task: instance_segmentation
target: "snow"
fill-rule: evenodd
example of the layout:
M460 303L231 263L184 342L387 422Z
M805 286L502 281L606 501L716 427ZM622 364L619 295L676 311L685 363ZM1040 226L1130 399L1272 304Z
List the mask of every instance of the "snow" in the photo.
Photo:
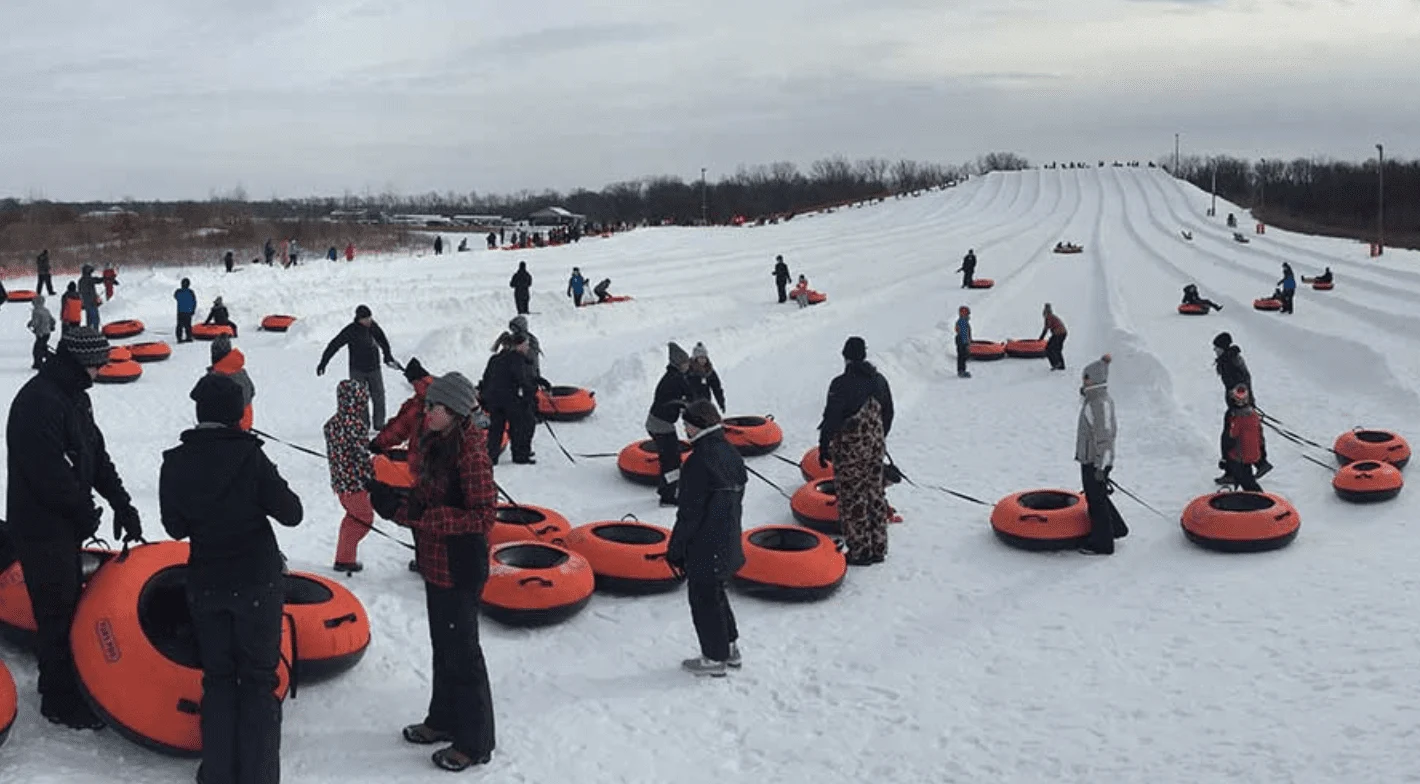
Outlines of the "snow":
M746 668L723 681L695 681L676 669L696 648L684 597L596 598L579 617L535 632L482 624L497 711L499 747L486 775L505 781L706 782L1202 782L1401 780L1414 774L1416 612L1411 493L1372 508L1336 500L1326 474L1277 437L1268 439L1275 470L1263 483L1301 510L1301 536L1282 552L1222 557L1186 542L1176 516L1190 499L1213 489L1222 392L1211 366L1211 336L1226 328L1244 348L1265 410L1320 442L1356 425L1405 430L1420 412L1416 253L1367 259L1365 244L1269 231L1240 246L1219 218L1206 218L1207 195L1156 170L1108 169L995 173L940 192L763 227L646 229L558 248L449 255L307 262L294 269L130 269L105 319L142 318L153 333L172 330L172 289L188 275L205 307L218 294L231 306L255 385L257 428L317 449L345 358L320 379L313 372L323 344L367 302L401 358L477 377L513 306L506 280L523 259L536 279L531 318L551 381L595 388L599 407L592 419L552 427L573 453L615 452L637 438L670 341L704 341L724 380L731 414L774 414L787 435L780 454L796 461L809 445L846 336L858 333L893 386L899 413L888 446L909 477L991 500L1031 487L1079 487L1073 453L1079 367L1108 350L1120 426L1116 479L1167 514L1165 520L1116 495L1133 531L1111 559L1015 552L991 536L986 508L902 485L889 492L906 523L893 527L887 564L851 572L842 590L825 603L785 606L734 595ZM288 782L447 781L422 749L401 742L398 728L422 718L429 694L428 638L421 586L401 548L372 536L360 548L366 571L347 581L371 611L374 639L367 658L344 678L304 689L285 708L283 767ZM39 719L33 664L13 648L0 648L21 687L20 721L0 755L0 781L67 782L188 781L196 763L154 755L106 731L96 736L59 730ZM158 532L156 482L162 452L192 420L188 389L209 362L205 344L192 344L130 386L95 389L96 414L150 532ZM621 480L611 459L566 460L540 428L537 466L499 465L495 477L517 500L558 509L576 524L624 516L670 526L652 491ZM306 523L278 534L294 568L329 572L340 512L323 462L273 442L265 447L306 503ZM1043 360L974 364L972 380L955 378L950 323L959 304L970 304L978 338L1035 337L1046 300L1068 324L1067 373L1051 374ZM8 398L30 375L26 304L0 309L0 392ZM1295 316L1255 313L1250 301L1271 292L1284 259L1307 276L1330 264L1338 281L1332 293L1300 287ZM775 304L770 271L777 252L830 301L806 310ZM578 310L563 295L572 265L636 301ZM744 526L791 521L787 501L758 481L747 489ZM1191 280L1226 309L1202 319L1176 316L1181 286ZM962 292L952 271L971 247L995 289ZM791 492L800 482L796 468L764 456L750 464ZM301 317L284 336L254 329L269 312ZM392 370L385 376L391 414L409 389ZM1051 254L1060 239L1084 244L1082 256Z

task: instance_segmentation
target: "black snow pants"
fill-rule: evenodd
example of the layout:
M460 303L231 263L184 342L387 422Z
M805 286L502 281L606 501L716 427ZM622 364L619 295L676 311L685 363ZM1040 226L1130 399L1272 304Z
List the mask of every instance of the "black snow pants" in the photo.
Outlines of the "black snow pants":
M1048 340L1045 349L1046 355L1052 369L1061 370L1065 369L1065 363L1063 357L1063 346L1067 336L1063 334L1059 335L1051 335Z
M49 335L41 336L36 336L33 344L32 351L33 360L32 369L39 369L48 354L48 347Z
M1085 544L1085 548L1109 555L1114 552L1114 539L1122 537L1127 534L1127 527L1108 495L1105 483L1098 480L1095 475L1096 467L1091 464L1081 464L1082 486L1088 507L1091 524L1091 528Z
M46 713L63 714L83 703L70 647L70 631L82 583L82 575L79 548L75 543L62 539L30 541L16 538L14 543L23 572L37 627L36 650L39 671L38 690L42 698L42 710Z
M786 287L788 283L788 280L780 279L776 279L776 285L778 296L778 303L782 304L787 302L787 294Z
M724 580L711 578L707 579L689 579L688 584L688 596L693 622L699 641L702 656L713 661L725 662L729 657L729 646L739 638L734 615L727 597Z
M1295 294L1295 289L1290 290L1284 290L1282 293L1282 307L1281 312L1290 314L1293 313L1293 302Z
M489 418L489 427L487 433L487 445L490 462L496 464L502 451L502 434L507 429L513 462L523 462L531 458L531 444L535 429L536 422L533 410L526 404L516 401L512 405L490 407L487 411Z
M178 313L175 333L177 342L182 343L193 341L192 328L193 313Z
M1225 462L1227 475L1233 483L1245 491L1256 492L1262 492L1261 488L1256 480L1252 467L1239 461L1229 460Z
M37 277L36 294L42 294L46 292L52 297L55 293L52 282L52 277L50 273L38 273Z
M659 460L660 480L658 491L661 500L675 502L677 495L681 463L680 443L678 435L674 432L650 435L656 446Z
M958 343L956 343L957 365L957 371L959 375L964 374L967 370L967 363L969 358L970 350L969 344Z
M529 314L529 309L530 291L525 288L516 288L514 292L515 303L518 314L523 315Z
M487 759L495 748L495 723L489 678L479 636L478 618L481 594L488 577L487 539L479 536L483 543L483 557L474 559L475 573L461 577L453 588L444 588L426 582L426 604L433 658L432 667L432 692L427 715L423 723L428 728L449 733L453 736L453 748L477 761Z

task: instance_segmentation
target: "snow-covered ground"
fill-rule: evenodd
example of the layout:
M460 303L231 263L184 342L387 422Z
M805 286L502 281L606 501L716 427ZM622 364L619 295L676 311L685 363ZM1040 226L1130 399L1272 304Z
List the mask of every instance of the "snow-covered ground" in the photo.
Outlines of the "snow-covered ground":
M1112 559L1008 550L990 534L987 509L903 485L889 495L907 522L893 527L887 564L851 571L841 592L819 605L780 605L735 596L746 668L723 681L696 681L676 668L696 647L684 595L595 599L564 625L529 631L482 625L498 716L498 753L483 776L503 781L694 782L1346 782L1403 780L1416 773L1415 711L1420 699L1414 491L1379 507L1350 506L1333 497L1327 473L1272 437L1273 472L1263 484L1294 502L1304 522L1296 543L1272 554L1221 556L1186 542L1176 515L1191 498L1213 490L1221 397L1209 341L1226 328L1242 346L1267 411L1322 442L1358 424L1406 430L1420 419L1420 253L1367 259L1365 244L1268 232L1238 246L1218 218L1206 218L1207 195L1151 169L999 173L923 196L758 228L648 229L562 248L430 256L303 264L298 268L128 270L105 319L142 318L152 331L171 330L173 288L188 274L205 308L216 294L230 303L255 385L257 427L318 449L345 357L317 379L318 352L360 303L369 303L400 358L477 377L513 308L507 279L524 258L535 278L532 321L551 381L595 388L600 408L589 421L554 426L572 452L614 452L638 437L669 340L708 345L734 414L774 414L787 433L781 454L796 460L809 445L845 338L858 333L894 388L899 413L888 447L910 477L991 500L1030 487L1077 486L1073 453L1079 367L1108 350L1120 425L1116 479L1168 514L1165 520L1116 495L1133 531ZM341 679L308 687L286 705L283 762L287 782L448 781L397 730L422 718L429 693L428 643L422 589L403 549L373 536L361 546L366 571L347 581L371 613L374 639L365 661ZM196 765L146 752L107 730L97 736L58 730L39 718L33 663L13 648L0 648L21 687L20 721L0 755L3 782L188 781ZM193 419L187 392L209 361L205 344L192 344L130 386L95 389L96 414L150 532L158 532L156 485L161 453ZM670 525L653 492L620 479L611 459L566 460L540 428L537 466L499 465L496 478L518 500L557 508L576 524L626 515ZM1044 361L975 364L972 380L955 378L949 325L959 304L970 304L978 338L1036 337L1046 300L1069 325L1068 374L1050 374ZM306 523L279 534L295 568L329 571L340 513L322 461L270 442L266 448L306 502ZM0 396L7 400L30 373L26 304L0 308ZM1295 316L1255 313L1250 301L1270 293L1285 259L1302 275L1334 268L1336 291L1299 290ZM831 299L809 310L775 304L770 270L777 252ZM563 295L572 265L636 301L576 310ZM790 521L787 501L757 480L747 491L744 526ZM1181 285L1192 280L1227 309L1203 319L1176 316ZM963 292L953 271L971 247L995 289ZM767 456L750 465L792 491L798 470ZM284 336L254 329L263 313L293 313L302 319ZM393 371L386 374L392 413L409 388ZM1062 238L1086 245L1079 257L1049 252Z

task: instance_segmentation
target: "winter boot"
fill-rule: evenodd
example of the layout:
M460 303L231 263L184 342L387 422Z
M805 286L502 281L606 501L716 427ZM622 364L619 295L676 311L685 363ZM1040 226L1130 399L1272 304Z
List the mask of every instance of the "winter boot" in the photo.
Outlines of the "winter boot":
M80 698L76 696L70 699L42 699L41 714L52 723L60 724L74 730L100 730L106 726L105 722L94 714L87 704Z
M729 657L726 661L726 665L732 669L740 669L742 666L742 660L740 652L738 648L737 642L731 642L729 648Z
M1258 462L1255 466L1255 479L1259 479L1273 469L1273 465L1265 459Z
M363 570L363 563L356 561L351 562L336 562L333 566L334 571L345 573L348 576Z
M962 371L957 374L959 378L971 378L972 374L968 371Z
M727 662L712 660L700 655L699 657L683 660L681 664L682 669L698 677L709 677L724 678L727 673Z

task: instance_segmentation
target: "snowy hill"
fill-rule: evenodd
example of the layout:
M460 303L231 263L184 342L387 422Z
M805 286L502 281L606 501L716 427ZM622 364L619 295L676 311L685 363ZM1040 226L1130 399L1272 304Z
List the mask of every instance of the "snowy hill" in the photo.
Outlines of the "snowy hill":
M894 527L886 564L850 572L842 591L819 605L778 605L733 595L746 666L725 681L697 682L676 668L696 648L683 593L637 599L600 596L568 624L528 632L482 624L498 719L498 752L484 777L523 782L1155 782L1395 781L1414 772L1414 661L1420 638L1414 593L1416 490L1371 508L1336 500L1327 473L1269 436L1274 471L1263 483L1300 509L1301 535L1287 550L1221 557L1185 541L1177 512L1213 486L1222 395L1212 364L1212 335L1228 329L1244 350L1265 410L1323 443L1355 425L1408 430L1420 419L1420 253L1368 260L1364 244L1269 232L1239 246L1219 218L1206 218L1207 195L1156 170L1106 169L992 174L941 192L758 228L648 229L562 248L306 264L294 270L128 270L105 319L142 318L152 330L171 330L173 288L187 274L205 309L216 294L230 304L254 384L257 428L316 449L345 363L339 356L323 379L313 373L323 345L366 302L400 357L477 378L514 305L506 280L524 259L535 277L532 326L545 348L544 372L553 382L595 388L600 408L588 421L553 426L571 452L613 452L644 435L643 420L670 341L705 343L724 381L731 414L774 414L787 433L781 454L795 460L810 446L844 338L857 333L894 387L899 412L888 447L908 476L992 501L1019 489L1078 486L1073 454L1079 368L1109 351L1120 432L1116 479L1167 514L1164 520L1116 494L1133 531L1113 558L1032 554L1006 548L991 535L988 510L932 491L897 485L888 495L906 522ZM287 782L450 781L397 732L423 716L428 696L428 641L422 586L405 568L408 552L372 536L360 548L366 571L347 581L371 612L374 640L365 661L341 680L312 686L286 705L283 760ZM196 764L153 755L106 731L96 736L57 730L39 718L33 662L0 645L21 689L20 721L0 755L0 781L57 783L189 781ZM156 494L160 455L193 420L188 390L209 362L205 344L192 344L130 386L95 389L97 417L150 533L159 531ZM496 478L517 500L555 508L576 524L624 516L670 525L651 490L625 482L610 459L566 460L540 428L537 466L499 465ZM329 573L341 513L322 461L270 442L265 447L306 503L306 523L279 535L294 567ZM976 364L972 380L956 379L949 321L968 303L978 338L1036 337L1046 300L1069 326L1066 373L1049 373L1044 360ZM8 401L29 375L28 305L0 308L0 397ZM1284 260L1305 276L1333 267L1336 291L1299 290L1295 316L1256 313L1250 302L1271 292ZM770 269L777 252L830 301L806 310L775 304ZM563 294L572 265L636 301L575 310ZM765 483L752 482L745 499L745 527L791 520L787 502ZM1191 280L1226 309L1203 319L1178 317L1179 289ZM971 247L995 289L963 292L953 271ZM769 457L749 464L792 492L799 472ZM301 320L284 336L254 329L263 313L295 313ZM392 370L386 379L392 413L409 388ZM1061 239L1085 245L1078 257L1050 253Z

